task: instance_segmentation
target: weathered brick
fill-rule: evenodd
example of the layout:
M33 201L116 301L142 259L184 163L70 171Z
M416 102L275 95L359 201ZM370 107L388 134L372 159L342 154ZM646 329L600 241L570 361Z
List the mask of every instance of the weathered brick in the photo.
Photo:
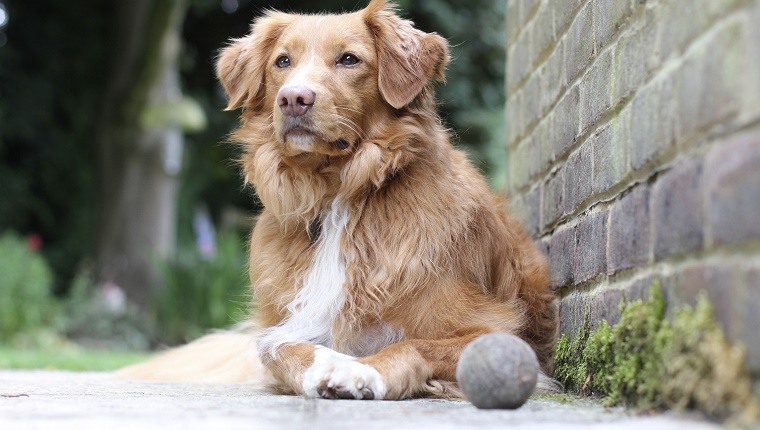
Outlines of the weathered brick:
M552 133L551 128L553 124L549 121L545 120L538 124L533 133L533 143L531 144L538 146L538 154L539 158L536 162L536 175L543 175L549 167L552 160L553 150L552 141L551 143Z
M742 87L743 91L744 101L741 111L744 115L760 116L760 98L756 96L760 91L760 49L756 49L758 40L760 39L760 2L756 1L751 6L751 14L748 18L749 23L755 23L746 25L746 30L742 47L747 63L743 74ZM758 381L758 387L760 390L760 381Z
M633 91L639 87L646 79L652 67L653 44L655 35L654 23L646 22L621 37L618 42L613 63L612 84L612 104L615 105L620 101L627 99Z
M594 0L593 3L595 27L596 31L596 48L598 53L602 47L606 46L614 34L616 34L633 10L631 2L627 0L617 0L613 1L605 0Z
M703 168L701 160L695 159L690 159L681 162L659 178L654 186L652 196L651 211L654 234L654 256L658 261L666 257L676 254L700 250L703 244L703 223L702 172Z
M553 141L555 145L553 154L553 158L560 158L574 142L578 135L579 105L579 91L578 86L574 86L566 92L566 93L556 106L552 114L551 119L553 123L552 129L554 133Z
M523 118L524 116L522 102L522 90L510 96L507 100L505 113L506 119L507 146L511 148L518 143L523 131L524 123Z
M523 143L529 148L529 176L531 180L543 172L543 168L542 145L534 129L534 133Z
M545 229L550 226L562 216L564 211L564 170L561 169L550 177L543 185L542 190L542 225Z
M576 284L587 281L597 275L606 271L607 216L608 212L604 210L587 215L582 218L576 228L576 245L573 260L573 279Z
M581 9L572 24L567 35L568 39L566 47L567 51L566 78L567 82L571 82L591 59L594 53L594 39L592 9L591 4L585 4Z
M680 90L678 99L680 111L679 119L681 140L693 135L698 131L706 129L713 125L724 121L737 113L740 106L740 95L742 88L735 77L744 73L741 69L742 55L740 51L741 29L737 21L721 26L720 31L712 32L709 37L699 41L689 50L689 54L685 59L680 71Z
M657 9L658 21L660 23L659 30L658 45L664 58L666 58L679 53L684 50L688 43L696 37L707 24L707 17L705 9L695 7L695 0L673 0L662 3L661 7ZM682 19L687 15L690 19ZM679 25L672 25L677 22Z
M580 0L565 0L552 3L552 8L554 12L554 23L553 25L556 39L566 32L566 30L571 24L576 14L577 9L581 2Z
M534 12L534 8L536 7L539 2L538 0L512 0L515 1L519 1L520 3L519 7L520 19L520 23L525 23L528 19Z
M555 40L555 34L552 26L553 22L553 10L552 5L548 2L541 2L536 13L536 15L530 27L530 31L534 33L532 37L533 44L531 58L533 66L537 63L537 60L543 56L544 52L552 46Z
M606 321L611 325L615 325L619 322L621 315L620 306L623 299L623 291L616 289L608 289L603 291L602 296L602 301L603 305L600 314L600 318Z
M560 42L555 48L540 71L541 79L541 111L546 112L548 107L552 105L556 100L564 86L564 43Z
M747 240L760 238L760 177L760 127L733 137L713 150L707 157L705 176L709 195L709 224L712 230L713 243L720 245L741 243Z
M721 325L727 336L733 341L737 340L740 334L742 322L739 318L742 312L742 299L739 295L740 288L740 278L737 268L721 264L700 263L686 267L675 275L674 289L671 293L671 306L678 307L685 305L695 306L702 294L709 300L714 309L716 319Z
M660 3L659 7L654 9L657 13L655 20L660 23L658 47L664 57L676 55L686 49L689 44L705 32L711 23L719 17L727 14L744 0L723 0L719 1L709 0L671 0ZM689 19L682 19L687 15ZM679 25L673 25L676 21Z
M507 1L506 6L507 7L506 11L505 34L507 46L511 46L520 28L521 23L520 23L517 9L519 3L515 1Z
M507 96L512 96L521 80L521 77L518 72L517 44L514 44L508 48L506 54L505 79L505 88Z
M748 271L746 290L746 295L743 301L743 308L742 313L745 317L742 339L747 348L747 363L749 368L756 376L760 376L760 329L760 313L757 308L760 298L760 268L755 267Z
M532 70L530 62L531 42L531 32L523 31L518 38L514 46L515 51L512 56L511 65L508 59L508 65L507 74L512 73L513 75L512 79L514 80L513 89L520 83L524 81Z
M537 121L541 117L543 112L540 111L541 81L539 74L534 74L529 79L523 88L523 111L524 127L529 127Z
M600 193L605 192L624 178L627 173L627 154L628 142L621 137L624 124L619 116L612 120L610 125L600 130L599 133L591 137L593 165L593 182L592 189L594 193Z
M557 230L550 239L549 256L549 264L551 276L551 286L553 290L569 285L573 282L573 255L575 247L575 227L562 227Z
M530 148L523 141L523 143L510 151L508 160L509 170L508 174L509 178L509 186L511 190L518 190L528 183L529 177Z
M625 286L624 295L626 301L631 302L639 300L649 300L651 289L655 282L659 281L659 277L651 274L638 277Z
M590 128L595 123L602 113L611 107L611 89L612 55L611 51L607 51L595 60L593 65L587 72L582 79L580 86L580 101L581 99L580 125L581 133Z
M672 79L666 79L651 84L642 89L633 100L631 106L631 157L630 162L633 169L637 170L654 160L668 148L675 143L673 123L671 116L671 103L674 91Z
M634 188L614 204L610 212L608 273L613 274L621 270L642 265L648 262L650 253L650 218L649 203L650 189L645 183Z
M559 309L560 329L561 334L565 334L572 337L576 336L580 327L582 327L585 310L580 295L576 293L564 297L561 301Z
M746 54L742 50L742 29L739 21L731 21L722 27L708 42L706 49L710 56L704 58L705 63L703 80L704 88L699 105L699 120L701 128L724 122L724 120L737 114L740 106L740 95L745 89L737 77L746 73L743 58ZM756 45L751 49L759 49Z
M592 156L591 143L587 141L570 155L565 166L565 214L572 214L585 200L591 196L592 186Z
M533 187L523 195L523 202L525 213L525 217L523 220L528 231L533 237L537 236L540 230L541 212L541 187L537 185Z

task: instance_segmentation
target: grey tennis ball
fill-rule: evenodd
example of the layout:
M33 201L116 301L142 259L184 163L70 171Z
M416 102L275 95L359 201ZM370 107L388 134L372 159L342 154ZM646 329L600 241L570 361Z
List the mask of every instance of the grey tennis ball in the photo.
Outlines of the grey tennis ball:
M539 364L535 353L526 342L516 336L503 333L494 333L480 336L465 348L458 363L456 375L458 383L466 396L476 407L483 409L516 409L523 405L534 391L537 381Z

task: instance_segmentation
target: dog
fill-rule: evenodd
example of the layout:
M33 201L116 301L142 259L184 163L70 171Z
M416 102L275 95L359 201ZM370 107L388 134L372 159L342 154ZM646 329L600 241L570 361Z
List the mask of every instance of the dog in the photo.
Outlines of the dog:
M424 33L396 14L394 6L383 0L372 0L366 8L349 14L298 15L271 11L254 21L250 35L234 40L220 52L217 74L229 97L228 111L242 108L240 127L231 138L243 145L242 167L246 184L252 184L264 207L250 238L250 274L255 300L254 330L212 334L151 361L122 370L121 376L134 378L245 381L258 378L282 393L334 399L403 399L417 397L461 397L455 375L459 356L469 343L485 333L502 332L518 335L532 346L540 363L539 391L556 391L551 375L559 317L554 294L550 291L547 262L515 218L506 211L504 199L495 195L465 154L450 143L449 134L436 113L433 84L443 80L450 53L445 39L434 33Z

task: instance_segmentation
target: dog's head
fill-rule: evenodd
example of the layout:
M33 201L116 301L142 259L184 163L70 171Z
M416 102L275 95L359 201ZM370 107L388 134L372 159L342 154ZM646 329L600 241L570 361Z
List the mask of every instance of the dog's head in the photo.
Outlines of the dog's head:
M243 107L248 117L264 123L270 143L278 145L282 156L292 157L304 154L316 154L336 157L354 153L363 141L371 140L387 122L397 117L424 92L431 81L442 81L448 57L447 42L440 36L423 32L413 27L411 22L399 18L385 0L373 0L366 9L353 13L340 15L299 15L271 12L254 21L250 35L236 40L222 51L217 64L217 74L229 96L228 110Z

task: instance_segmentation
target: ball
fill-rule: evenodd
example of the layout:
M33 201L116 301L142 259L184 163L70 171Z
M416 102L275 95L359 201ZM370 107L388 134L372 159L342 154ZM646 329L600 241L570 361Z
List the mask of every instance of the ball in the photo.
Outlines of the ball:
M503 333L493 333L480 336L465 348L460 358L456 373L457 380L466 397L477 407L483 409L516 409L523 405L534 391L537 382L539 365L535 352L526 342L516 336Z

